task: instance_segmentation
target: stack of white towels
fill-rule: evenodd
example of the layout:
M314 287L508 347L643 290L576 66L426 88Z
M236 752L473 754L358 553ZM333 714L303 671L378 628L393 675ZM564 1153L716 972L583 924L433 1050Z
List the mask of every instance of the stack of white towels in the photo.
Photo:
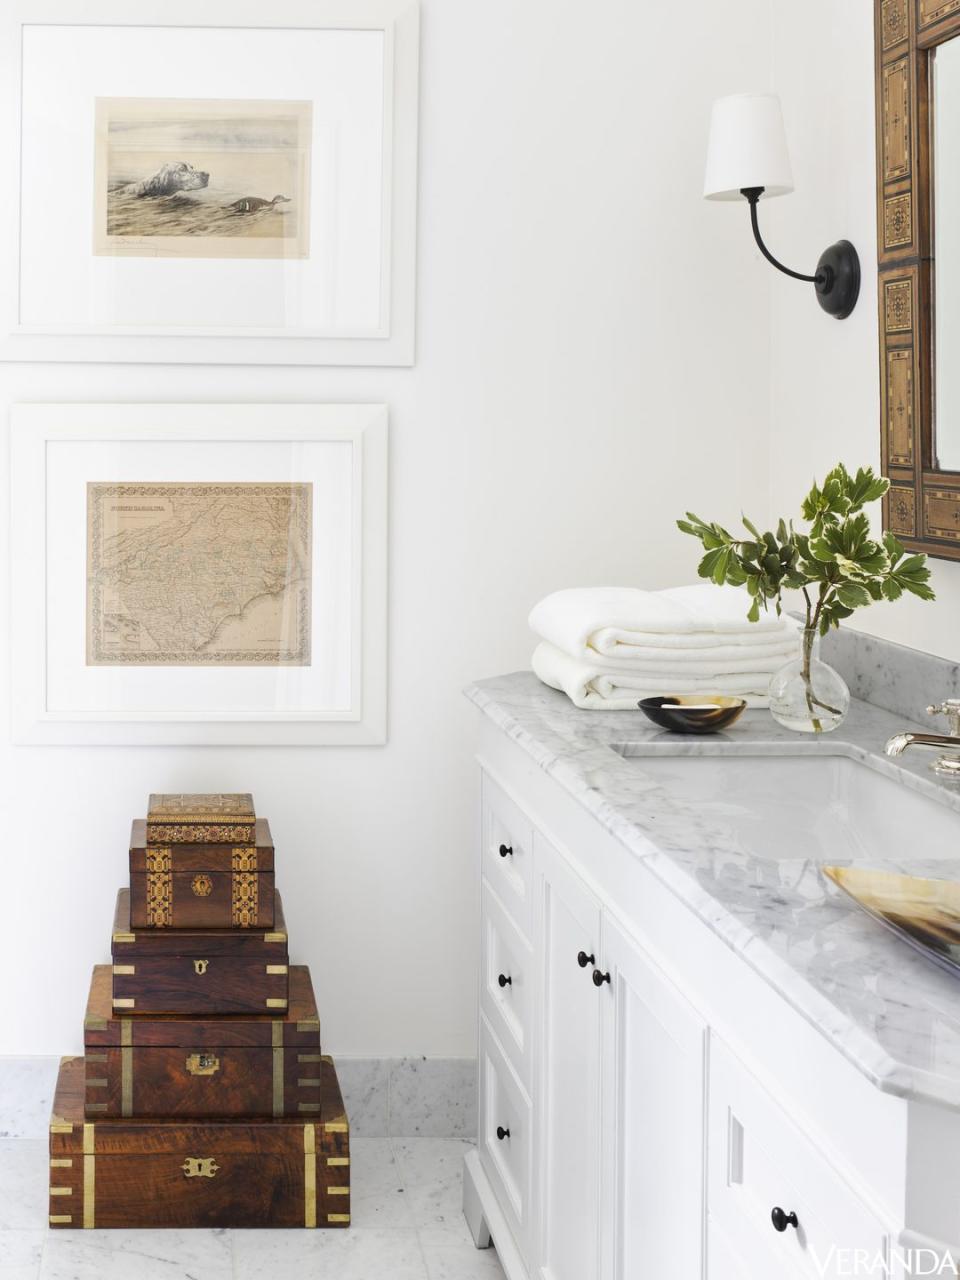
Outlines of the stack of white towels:
M562 590L543 599L532 611L528 622L540 641L532 659L533 670L544 684L566 693L578 707L586 709L635 709L640 698L661 695L724 695L744 697L750 706L766 706L769 681L772 674L798 654L797 624L788 618L765 612L755 624L746 620L751 601L745 589L705 583L657 591L628 588L590 588Z

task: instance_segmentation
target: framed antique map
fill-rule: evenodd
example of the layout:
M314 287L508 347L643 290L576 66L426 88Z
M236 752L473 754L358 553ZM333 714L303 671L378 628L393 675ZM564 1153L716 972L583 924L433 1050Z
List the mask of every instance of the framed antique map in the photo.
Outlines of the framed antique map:
M311 618L312 484L87 483L87 530L86 660L89 665L311 665Z
M0 212L0 360L27 360L376 365L410 365L414 357L419 19L415 0L136 0L8 0L0 9L0 152L7 180Z
M48 743L374 743L386 740L386 409L384 405L30 404L12 409L11 508L18 553L14 559L12 629L14 732L17 741Z

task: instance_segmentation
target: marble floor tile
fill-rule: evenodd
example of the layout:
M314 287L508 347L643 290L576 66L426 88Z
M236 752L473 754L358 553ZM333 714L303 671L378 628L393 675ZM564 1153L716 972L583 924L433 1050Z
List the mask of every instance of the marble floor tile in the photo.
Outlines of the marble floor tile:
M238 1231L233 1234L235 1280L336 1280L426 1280L425 1265L416 1232L411 1229L358 1229L352 1227L346 1230L290 1231Z
M232 1280L233 1272L230 1233L226 1231L188 1230L157 1230L49 1231L44 1247L39 1274L40 1280Z
M21 1230L0 1231L0 1280L37 1280L40 1265L41 1251L46 1233L43 1229Z
M388 1132L387 1122L388 1081L390 1070L390 1061L386 1059L365 1059L337 1058L336 1067L347 1113L350 1119L351 1137L366 1136L386 1136Z
M476 1135L477 1093L477 1069L475 1059L435 1059L407 1058L394 1061L391 1067L388 1094L388 1130L391 1136L439 1137L474 1140Z
M419 1233L421 1247L426 1265L428 1280L503 1280L504 1275L495 1248L480 1249L476 1248L462 1216L459 1226L451 1222L442 1227L422 1228Z
M400 1166L400 1174L417 1229L459 1224L462 1220L462 1168L463 1156L470 1148L470 1144L448 1139L417 1138L413 1139L394 1139L393 1144Z
M49 1171L47 1142L42 1140L14 1139L0 1141L0 1229L34 1229L46 1223L49 1211Z
M7 1058L0 1057L0 1138L46 1138L59 1061L57 1057Z
M411 1228L415 1225L407 1194L402 1182L400 1170L389 1139L351 1136L350 1150L351 1200L351 1226L355 1229L371 1227L386 1228Z

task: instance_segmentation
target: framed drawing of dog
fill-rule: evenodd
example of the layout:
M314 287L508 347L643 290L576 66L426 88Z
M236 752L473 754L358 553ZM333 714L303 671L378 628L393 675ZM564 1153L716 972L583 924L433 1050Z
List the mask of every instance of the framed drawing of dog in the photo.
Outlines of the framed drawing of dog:
M413 363L419 30L416 0L179 0L8 0L0 14L0 154L10 178L7 196L0 207L0 359L182 363L401 365Z
M94 195L94 253L178 257L308 257L310 221L311 102L102 98L96 100Z

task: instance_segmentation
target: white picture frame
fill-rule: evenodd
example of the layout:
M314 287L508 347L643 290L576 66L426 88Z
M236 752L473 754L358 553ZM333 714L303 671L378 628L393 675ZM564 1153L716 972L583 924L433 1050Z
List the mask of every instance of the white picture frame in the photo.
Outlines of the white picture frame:
M381 744L387 740L387 407L382 404L17 404L11 411L11 509L13 550L11 582L12 730L20 744L199 745ZM272 664L206 667L194 664L125 666L92 664L87 630L91 585L86 514L100 484L246 484L310 485L311 529L312 654L296 668ZM223 554L216 532L210 539L213 555Z
M0 212L0 360L406 366L414 361L419 28L418 0L215 0L50 0L8 0L0 19L0 149L8 181ZM274 261L215 257L126 256L93 249L100 236L97 122L100 103L129 99L302 100L312 107L311 252ZM338 69L352 57L363 74Z

